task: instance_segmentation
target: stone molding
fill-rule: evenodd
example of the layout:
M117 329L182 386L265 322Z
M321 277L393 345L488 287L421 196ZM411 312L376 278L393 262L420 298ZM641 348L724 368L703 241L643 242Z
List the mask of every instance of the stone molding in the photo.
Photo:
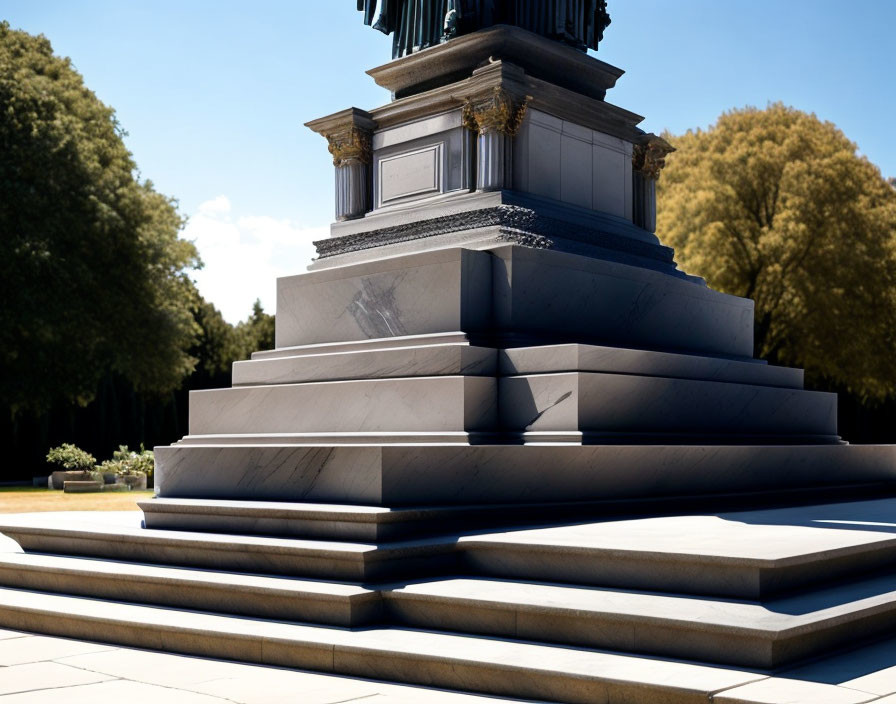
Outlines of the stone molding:
M328 238L314 242L319 259L326 258L377 247L458 232L489 227L501 227L503 239L525 246L541 249L553 248L552 236L650 259L673 266L673 251L667 247L644 242L544 216L529 208L509 205L500 205L433 218L356 234Z
M459 37L440 45L392 61L367 72L378 84L391 92L399 99L449 85L472 75L474 71L490 60L502 60L519 65L530 75L595 99L602 100L607 90L613 87L624 71L580 51L514 26L500 25Z
M495 88L503 89L517 102L529 97L528 106L598 131L633 142L642 138L645 133L636 126L643 120L641 116L607 102L581 94L530 75L521 67L507 60L494 60L475 70L469 78L415 95L395 100L371 111L370 115L380 129L405 124L421 118L463 107L468 99L475 101L488 98Z

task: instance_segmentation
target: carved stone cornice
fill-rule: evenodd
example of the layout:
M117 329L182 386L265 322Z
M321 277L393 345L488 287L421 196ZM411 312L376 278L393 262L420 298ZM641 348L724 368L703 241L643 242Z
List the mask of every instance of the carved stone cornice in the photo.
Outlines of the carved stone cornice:
M507 90L497 85L489 94L483 97L467 98L464 104L462 120L465 127L470 130L479 134L497 133L514 137L522 123L530 100L530 96L526 96L521 99L515 99Z
M666 155L676 150L666 140L654 134L645 134L641 142L634 145L632 160L633 168L647 178L655 180L659 178L660 172L664 168Z
M635 126L642 121L643 117L601 100L597 100L530 76L521 68L506 61L497 60L475 70L470 78L394 101L370 111L378 129L385 129L439 113L462 109L469 98L473 103L490 96L495 87L504 88L516 101L531 96L527 109L536 109L575 123L630 142L636 142L645 134Z
M372 69L367 72L378 84L391 92L398 99L453 84L472 75L480 67L492 61L500 60L520 66L529 75L586 96L602 100L623 73L620 69L556 41L542 37L515 26L499 25L459 37Z
M328 142L328 148L333 158L333 162L336 167L344 166L354 161L366 164L371 163L371 151L372 133L376 126L369 113L355 108L351 108L335 114L306 123L309 128L325 137Z

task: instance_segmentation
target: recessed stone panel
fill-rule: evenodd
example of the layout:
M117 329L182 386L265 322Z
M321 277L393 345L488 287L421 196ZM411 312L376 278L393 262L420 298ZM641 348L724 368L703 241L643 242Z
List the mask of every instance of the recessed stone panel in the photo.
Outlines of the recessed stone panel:
M632 143L534 109L529 111L514 143L513 185L519 191L583 208L611 214L631 221L632 215L631 159Z
M437 144L425 148L379 160L378 163L379 169L378 173L380 194L379 208L399 199L439 192L441 185L442 159L442 144Z

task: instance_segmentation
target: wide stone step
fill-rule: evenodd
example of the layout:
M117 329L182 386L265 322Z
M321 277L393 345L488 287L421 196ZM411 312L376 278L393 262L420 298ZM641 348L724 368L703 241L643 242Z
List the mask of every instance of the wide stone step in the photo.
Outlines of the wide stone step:
M340 432L394 431L398 432L490 430L496 427L497 411L496 379L489 377L465 376L434 377L341 381L242 387L191 392L189 406L189 434Z
M521 527L559 521L596 521L625 516L768 508L870 499L893 493L893 488L886 484L872 483L733 494L679 495L645 498L550 503L490 504L451 506L392 507L295 502L155 497L137 502L144 515L144 524L146 528L247 535L260 535L374 543L455 532L462 533L484 528Z
M383 590L388 621L420 628L465 632L730 664L745 667L774 668L889 632L896 621L896 573L763 602L724 600L694 596L501 580L454 578L422 581Z
M401 345L401 338L382 341L393 346L379 348L373 340L367 345L346 349L344 345L316 345L255 353L252 360L234 362L233 368L233 386L298 383L339 380L455 375L516 376L534 374L578 371L741 383L787 388L803 388L803 370L770 365L758 360L747 361L718 357L578 344L563 344L497 349L473 345L468 341L443 341L436 336L431 339L408 338Z
M293 356L234 362L232 376L234 386L270 384L285 384L321 381L450 375L495 376L498 350L455 343L329 353L315 350L310 353L297 353Z
M765 678L763 673L671 660L646 659L622 653L594 651L518 641L386 627L357 630L313 626L0 588L0 623L2 627L159 650L258 663L543 700L589 704L596 702L655 701L670 704L702 704L714 693Z
M890 574L762 603L680 595L552 584L455 577L437 578L405 584L361 585L28 553L0 554L0 586L5 587L253 617L349 627L367 626L378 623L658 655L751 667L773 668L887 632L896 622L896 575Z
M620 433L753 434L818 436L836 440L837 426L836 394L725 382L589 372L573 372L506 377L499 381L499 414L501 426L508 429L552 431L575 430L609 433Z
M167 565L355 582L399 578L403 575L453 570L457 559L456 541L423 540L379 545L367 543L339 542L147 529L139 527L140 514L135 512L120 513L117 518L105 516L102 522L93 522L93 516L71 518L78 515L61 512L49 520L40 514L0 517L0 532L20 545L24 551Z
M182 445L156 448L156 490L161 497L316 502L400 507L428 505L504 504L622 499L789 489L800 487L891 481L896 460L896 447L879 445L612 444L602 444L466 445L311 444L307 445Z
M382 602L379 592L353 584L217 571L54 555L23 553L0 553L0 586L25 589L218 612L237 615L344 626L363 625L376 621L381 616Z
M18 542L25 551L100 557L126 561L307 577L338 581L381 581L433 575L475 575L529 581L567 582L573 584L759 600L794 589L813 587L839 579L859 579L864 574L896 567L896 536L884 526L874 529L875 517L885 523L893 513L895 499L702 515L596 521L511 530L487 531L375 544L246 536L138 528L139 514L120 514L117 522L107 517L103 523L89 515L69 514L0 517L0 532Z
M460 536L458 543L467 573L515 579L536 580L680 593L713 595L758 600L795 589L812 587L840 579L857 579L863 574L896 567L896 535L893 531L894 499L876 500L700 515L667 516L580 523Z
M745 361L719 357L579 344L561 344L513 348L500 350L498 356L499 375L506 376L579 371L738 383L802 389L804 377L803 370L770 365L760 360Z

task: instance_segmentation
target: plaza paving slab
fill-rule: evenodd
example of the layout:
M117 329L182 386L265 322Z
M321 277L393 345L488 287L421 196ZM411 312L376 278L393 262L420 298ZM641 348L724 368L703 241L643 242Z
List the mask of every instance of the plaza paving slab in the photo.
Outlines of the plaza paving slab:
M488 702L520 701L346 677L252 665L113 646L85 641L50 637L8 630L0 632L0 699L3 704L157 704L223 704L229 702L240 704L333 704L348 702L408 704L421 701L450 704L476 704Z
M177 704L339 704L353 702L360 704L411 704L418 701L451 704L477 704L525 701L363 679L172 654L6 630L0 633L0 704L156 704L161 701ZM753 682L713 693L706 700L723 704L896 704L896 639L889 639L774 675L740 672ZM625 698L625 704L641 704L641 700ZM612 699L600 704L615 704Z

